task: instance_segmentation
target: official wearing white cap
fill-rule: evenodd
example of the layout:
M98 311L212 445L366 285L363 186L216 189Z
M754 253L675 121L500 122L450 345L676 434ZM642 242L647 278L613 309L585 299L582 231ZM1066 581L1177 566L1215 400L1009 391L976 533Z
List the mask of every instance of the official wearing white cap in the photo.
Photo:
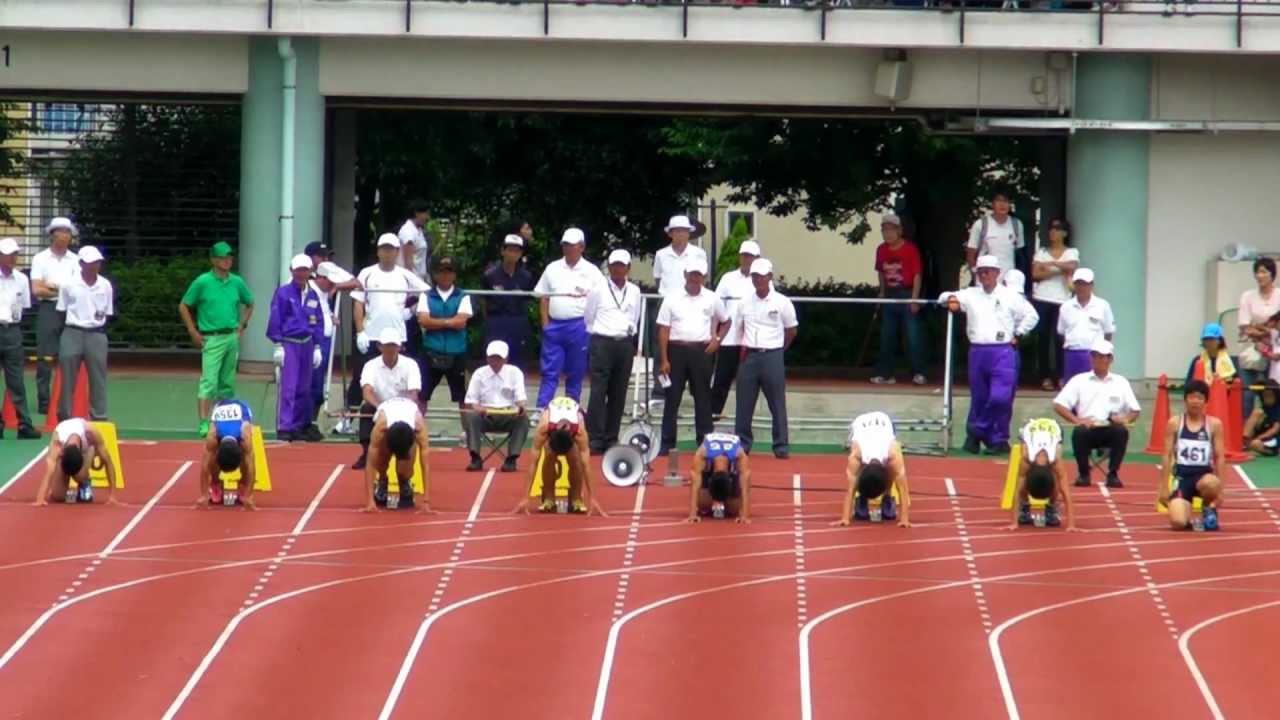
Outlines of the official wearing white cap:
M664 229L671 242L656 253L653 262L653 271L659 294L664 296L682 291L685 285L684 274L685 261L692 259L701 259L704 263L708 260L706 254L701 247L689 244L691 234L696 228L687 216L677 215L671 217Z
M299 253L290 260L291 279L276 290L271 301L266 336L284 351L279 383L277 419L277 439L286 441L301 440L316 442L323 440L323 435L313 421L312 376L322 363L322 352L319 346L324 340L324 314L320 292L310 283L313 267L311 256Z
M104 259L102 254L95 246L84 246L79 253L80 270L60 288L56 307L58 311L65 314L65 325L61 334L58 353L59 366L65 389L59 399L58 415L60 420L70 419L72 412L73 390L82 362L88 370L91 420L102 420L107 418L107 380L108 344L106 325L108 318L114 314L114 291L111 282L99 274Z
M374 423L373 417L378 407L387 400L400 397L411 399L416 403L422 387L422 379L419 367L413 359L401 356L400 346L404 339L402 331L395 327L389 326L383 328L376 339L378 354L364 364L357 380L361 393L359 436L363 451L358 461L359 467L364 467Z
M740 331L743 357L736 388L735 433L739 436L745 448L750 451L754 442L752 423L759 394L763 391L772 419L772 449L776 458L789 458L789 438L785 386L785 351L795 339L798 331L798 321L793 302L773 288L773 263L760 257L751 264L750 272L754 291L737 307L736 322Z
M1112 340L1116 327L1111 305L1101 297L1094 295L1094 274L1089 268L1078 268L1072 275L1072 284L1075 290L1074 296L1062 303L1059 310L1056 331L1063 339L1064 350L1062 380L1064 384L1076 375L1090 371L1090 349L1098 339Z
M713 421L719 420L736 377L740 361L741 332L735 317L737 308L743 299L755 292L751 279L750 266L762 253L760 245L755 240L744 240L739 247L739 266L737 270L727 272L720 280L716 288L716 294L721 300L730 319L730 326L717 354L711 392Z
M463 422L467 430L467 444L472 459L467 471L478 471L484 469L481 454L481 437L486 433L509 432L506 454L502 467L503 472L517 471L517 461L527 437L529 426L526 410L527 399L524 373L520 369L508 363L509 347L503 340L489 342L486 348L486 365L473 372L466 391L463 414Z
M16 266L20 249L18 243L12 238L2 238L0 242L0 366L3 370L5 386L17 415L17 435L19 439L37 439L42 435L34 429L26 399L23 375L25 356L20 325L24 311L31 308L31 293L27 278ZM0 419L0 437L3 437L4 425Z
M527 347L532 336L528 310L531 299L527 296L488 296L484 299L485 309L485 319L484 328L486 341L501 340L507 343L509 350L507 362L520 368L527 367ZM531 292L535 285L535 278L522 260L526 251L528 241L521 233L509 233L503 239L500 251L500 260L491 264L483 273L482 285L485 290ZM526 223L520 223L519 227L527 230L532 235Z
M677 443L677 418L683 394L687 385L694 399L695 443L701 445L706 434L713 431L712 410L710 393L714 358L719 349L719 344L728 330L728 316L722 300L703 286L708 270L705 258L686 255L683 268L684 286L683 291L665 294L657 316L660 377L669 379L664 406L660 454L667 454Z
M1109 450L1109 469L1105 484L1110 488L1124 487L1118 475L1126 452L1129 435L1128 428L1139 416L1140 406L1127 379L1109 371L1114 355L1114 346L1108 341L1098 337L1089 349L1092 371L1075 375L1067 383L1054 400L1055 411L1067 422L1075 426L1072 433L1072 445L1078 468L1078 477L1074 485L1084 487L1090 485L1089 459L1094 449L1105 448Z
M53 218L46 228L50 243L49 247L36 254L31 260L30 277L36 306L36 370L37 412L44 414L49 412L51 382L66 314L56 311L59 289L78 275L80 269L78 255L69 248L78 233L74 225L67 217Z
M976 265L979 284L956 292L944 292L939 299L952 312L966 312L970 346L968 363L971 401L967 424L967 436L964 447L967 452L978 453L984 443L992 453L1009 453L1009 427L1018 372L1017 342L1035 327L1039 316L1024 296L1000 283L1001 267L997 257L986 255L977 259Z
M324 338L320 344L321 356L321 364L319 370L313 374L311 389L313 408L313 421L317 418L325 403L331 364L330 359L336 339L335 329L340 321L340 305L336 303L337 293L342 290L355 290L361 288L355 277L340 266L330 260L321 260L316 263L311 285L320 296L324 323ZM314 243L307 248L317 247L323 252L327 252L327 247ZM322 254L312 255L313 262Z
M395 337L398 344L406 344L405 353L418 365L419 384L425 372L421 364L419 348L407 344L410 328L417 328L417 321L410 309L417 304L418 294L427 290L429 286L415 273L399 265L401 244L400 239L394 233L383 233L376 243L377 263L361 270L356 277L362 289L351 292L353 321L357 335L356 344L365 366L380 353L376 345L381 337ZM362 403L361 385L354 376L347 390L347 405L352 408ZM363 453L353 465L351 469L364 469L366 457ZM372 414L379 403L374 403L368 414ZM385 333L387 329L394 330L394 334Z
M609 254L607 262L608 278L594 288L588 296L584 316L589 334L589 369L591 380L591 393L587 409L586 421L591 454L599 455L618 442L621 421L626 405L626 395L636 353L638 332L641 326L641 290L628 277L632 259L629 252L623 249L615 249Z
M561 245L563 258L548 264L534 290L549 297L540 298L540 312L543 331L540 367L542 377L537 400L537 408L545 408L555 395L561 374L565 374L565 395L580 403L582 386L588 368L588 333L584 318L587 297L594 288L603 281L603 275L595 265L584 259L585 235L579 228L569 228L562 234Z

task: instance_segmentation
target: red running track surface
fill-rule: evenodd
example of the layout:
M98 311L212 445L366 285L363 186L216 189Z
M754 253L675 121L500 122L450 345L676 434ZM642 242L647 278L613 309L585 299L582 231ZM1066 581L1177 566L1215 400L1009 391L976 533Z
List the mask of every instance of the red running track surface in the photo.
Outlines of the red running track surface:
M843 457L815 456L755 462L754 524L684 523L688 491L660 486L600 489L609 518L510 515L528 476L463 472L464 452L433 453L436 516L394 511L360 515L362 474L339 466L355 458L350 446L293 446L268 449L276 489L260 497L261 511L193 510L199 448L195 443L124 444L127 506L32 506L39 468L19 477L0 499L0 654L0 718L106 717L573 718L731 717L736 718L1270 718L1280 703L1280 685L1257 681L1274 673L1280 611L1280 520L1268 496L1231 477L1221 533L1174 533L1153 510L1155 467L1127 466L1125 491L1076 490L1082 533L1030 528L1006 532L1009 515L997 508L1005 466L991 460L910 458L914 529L885 524L832 528L841 500Z

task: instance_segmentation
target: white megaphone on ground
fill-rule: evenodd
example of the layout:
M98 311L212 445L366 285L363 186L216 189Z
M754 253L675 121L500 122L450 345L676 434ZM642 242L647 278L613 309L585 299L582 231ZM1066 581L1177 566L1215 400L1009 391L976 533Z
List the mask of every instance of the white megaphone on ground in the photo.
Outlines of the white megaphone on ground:
M612 485L618 487L630 487L642 481L647 472L647 466L644 455L634 446L627 444L620 444L612 447L603 456L603 473L606 480Z

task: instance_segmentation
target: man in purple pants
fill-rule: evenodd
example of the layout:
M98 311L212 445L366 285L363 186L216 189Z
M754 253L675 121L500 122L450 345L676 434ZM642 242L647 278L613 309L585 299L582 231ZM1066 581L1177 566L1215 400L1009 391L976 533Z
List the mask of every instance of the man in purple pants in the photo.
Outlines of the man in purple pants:
M999 283L1001 273L999 259L988 255L977 258L976 267L979 284L954 293L944 293L940 299L951 312L965 311L967 318L967 334L970 344L968 365L971 399L964 450L971 453L979 453L984 443L992 454L1009 453L1009 426L1018 370L1017 348L1020 338L1034 329L1039 316L1031 305L1021 294Z
M324 339L323 311L319 294L309 283L312 270L311 258L303 253L293 257L290 263L291 281L279 288L273 295L266 336L277 345L276 360L280 367L277 438L284 441L304 440L310 442L322 441L323 435L313 423L313 402L311 394L311 373L321 364L322 356L319 345Z
M561 242L563 257L549 264L536 285L535 292L546 296L540 298L542 337L540 369L541 379L536 408L543 409L555 397L561 372L566 376L565 395L580 403L583 382L588 366L588 335L584 317L587 295L598 284L604 282L604 276L596 266L584 258L585 235L579 228L569 228L563 234Z
M1089 268L1078 268L1072 276L1074 296L1063 303L1060 309L1056 331L1063 336L1063 346L1062 381L1064 385L1076 375L1091 372L1092 368L1090 350L1098 340L1103 339L1108 341L1112 339L1116 329L1114 316L1110 305L1106 300L1093 294L1094 274Z

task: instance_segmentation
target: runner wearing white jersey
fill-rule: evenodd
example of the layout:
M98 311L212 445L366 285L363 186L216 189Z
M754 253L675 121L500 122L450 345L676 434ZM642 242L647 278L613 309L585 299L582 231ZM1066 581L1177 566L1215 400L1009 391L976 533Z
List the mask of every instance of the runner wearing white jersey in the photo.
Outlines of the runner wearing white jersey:
M114 505L121 503L113 496L118 473L101 434L82 418L71 418L56 425L47 455L46 466L34 504L38 506L47 505L50 500L64 500L71 478L75 479L79 488L77 501L82 502L92 501L92 491L89 480L89 470L96 456L101 458L108 479L108 493L107 504Z
M390 462L394 456L401 497L413 499L414 452L415 444L424 484L422 495L416 503L419 512L434 513L430 505L431 479L428 460L429 446L426 423L414 400L403 397L395 397L381 403L376 410L365 471L367 499L363 512L376 512L378 507L374 491L385 483Z
M899 527L909 528L909 492L903 455L890 418L884 412L872 412L857 416L850 425L850 451L846 470L848 486L841 518L832 525L848 526L852 519L870 520L869 500L883 496L881 506L882 516L890 520L897 518ZM895 502L890 491L890 487L897 487L900 501Z
M1045 510L1045 524L1054 527L1061 525L1055 502L1060 497L1065 505L1068 532L1075 532L1073 504L1066 480L1066 471L1062 459L1062 433L1059 424L1051 418L1036 418L1028 421L1020 433L1022 446L1018 470L1018 479L1014 497L1014 522L1006 529L1015 530L1021 525L1030 525L1033 521L1030 510L1030 498L1048 501Z
M589 515L593 512L606 517L595 497L588 463L589 443L584 414L579 403L566 395L551 399L542 415L534 432L532 448L534 458L528 484L514 512L528 514L533 484L537 478L538 468L543 468L540 512L552 512L556 511L555 488L561 457L567 462L568 472L570 512Z

